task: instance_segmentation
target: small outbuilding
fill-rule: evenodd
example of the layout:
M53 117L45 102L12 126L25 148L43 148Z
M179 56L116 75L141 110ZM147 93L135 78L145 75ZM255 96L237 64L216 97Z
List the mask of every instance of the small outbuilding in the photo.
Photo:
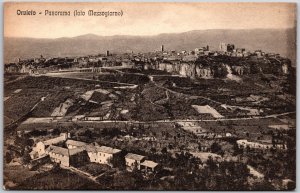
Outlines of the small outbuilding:
M136 166L139 171L141 168L141 163L145 160L145 156L140 155L131 153L129 153L125 156L126 166L127 170L132 171Z

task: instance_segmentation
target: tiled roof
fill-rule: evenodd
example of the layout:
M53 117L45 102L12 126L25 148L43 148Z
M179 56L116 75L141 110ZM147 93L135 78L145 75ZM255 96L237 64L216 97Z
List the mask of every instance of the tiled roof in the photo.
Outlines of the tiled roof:
M61 136L47 140L43 142L45 145L50 145L59 143L64 141L65 139L65 137L64 136Z
M62 155L67 156L69 156L69 150L66 148L64 148L56 146L51 145L51 146L48 147L47 150L49 152Z
M99 152L111 154L115 154L121 152L121 150L119 149L115 149L110 147L104 146L97 146L96 144L96 146L92 144L90 144L85 147L86 151L95 153Z
M87 144L84 142L72 140L67 140L66 143L67 145L71 144L70 145L82 147L82 146L86 146Z
M135 160L140 161L144 158L146 157L141 155L130 153L129 153L124 157L126 158Z
M155 168L158 164L158 163L148 160L145 160L145 161L141 163L141 165L151 168Z
M81 152L85 150L85 149L86 148L82 147L71 149L64 148L56 146L50 145L52 146L50 146L45 150L52 153L63 155L66 156L68 156L74 155Z
M113 154L121 152L121 150L112 148L111 147L103 146L99 146L101 147L96 147L96 151L99 152L108 153L109 154Z
M85 148L87 152L91 152L96 153L97 151L96 152L96 147L92 144L88 144L90 145L86 145Z

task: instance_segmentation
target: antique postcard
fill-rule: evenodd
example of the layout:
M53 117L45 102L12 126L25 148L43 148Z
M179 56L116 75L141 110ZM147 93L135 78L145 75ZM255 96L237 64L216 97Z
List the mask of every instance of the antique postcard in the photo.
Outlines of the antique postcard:
M296 33L296 3L186 3L91 2L87 3L45 2L4 2L4 104L3 189L8 190L170 190L225 191L292 190L296 189Z

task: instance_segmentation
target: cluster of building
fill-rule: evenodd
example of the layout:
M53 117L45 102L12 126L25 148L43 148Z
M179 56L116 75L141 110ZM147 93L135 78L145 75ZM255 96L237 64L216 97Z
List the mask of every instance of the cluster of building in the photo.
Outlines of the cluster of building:
M178 125L183 129L196 135L201 138L213 140L215 141L227 139L237 139L236 142L239 148L244 149L248 148L253 149L269 150L273 149L286 150L287 148L287 140L284 135L280 132L278 132L281 128L287 130L293 128L293 126L285 125L269 125L269 128L277 129L277 132L276 132L272 134L272 136L267 135L262 138L263 137L258 137L257 140L253 140L241 139L235 134L228 132L222 131L216 132L209 130L205 129L198 124L194 122L177 122ZM207 146L204 145L205 150L204 148L202 151L206 151L208 150ZM254 136L251 137L254 138Z
M104 146L100 146L96 143L88 144L87 143L70 139L70 135L66 133L61 133L59 137L54 138L39 142L32 148L32 152L30 152L31 164L36 165L50 160L61 165L65 167L74 166L79 166L84 164L88 162L92 162L101 164L105 164L113 167L113 160L125 159L126 167L128 171L133 171L136 167L136 169L148 172L152 172L156 171L158 167L158 163L154 162L150 160L147 160L145 156L131 153L129 153L123 157L122 150L110 147Z
M6 64L4 69L6 73L22 73L37 74L41 74L49 72L55 72L63 70L72 71L76 70L81 71L90 69L96 67L106 67L126 65L128 58L126 54L121 56L110 54L108 50L106 54L91 55L80 57L58 57L52 58L54 57L45 58L42 54L40 57L29 59L18 59L17 62L13 63Z
M217 133L217 132L210 131L201 127L201 126L194 122L177 122L178 125L182 127L181 128L187 131L192 133L201 138L210 139L216 139L214 140L220 139L231 138L235 138L237 137L229 132L221 132Z
M163 70L172 73L179 74L183 76L191 77L210 78L217 74L218 67L226 65L229 65L233 72L239 75L243 75L246 70L243 64L238 62L233 65L231 64L227 64L226 61L219 62L213 58L220 56L247 58L251 58L256 60L269 58L267 60L272 63L279 63L282 67L281 71L285 74L288 73L288 66L278 54L266 53L260 50L257 50L253 52L248 51L244 48L235 48L235 44L220 43L218 52L210 50L209 46L201 47L189 51L183 50L178 52L174 50L166 51L164 45L161 46L161 50L159 51L147 53L136 53L112 54L108 51L104 54L93 55L81 57L49 58L44 58L42 55L38 58L23 60L19 59L16 63L5 64L5 73L18 73L43 74L49 72L66 71L95 72L101 72L101 68L104 67L120 66L128 68L140 68L144 70L150 69ZM215 69L212 65L217 63L216 68ZM268 60L272 57L272 61Z
M244 48L235 48L235 45L233 44L220 43L219 47L221 52L225 53L227 55L234 57L246 57L252 54Z
M261 149L266 150L275 148L276 149L286 149L286 144L282 143L274 143L267 141L249 141L245 139L240 139L242 140L237 140L238 147L243 149L247 148L254 149Z

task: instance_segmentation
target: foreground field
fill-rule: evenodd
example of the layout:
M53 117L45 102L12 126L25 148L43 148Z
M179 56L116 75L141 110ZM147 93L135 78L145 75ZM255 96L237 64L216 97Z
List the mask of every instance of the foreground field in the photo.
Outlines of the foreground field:
M101 189L106 190L105 185L101 186L98 184L90 180L85 177L79 176L79 175L64 169L58 169L45 173L41 173L28 178L21 183L17 186L11 189L22 190L97 190Z

